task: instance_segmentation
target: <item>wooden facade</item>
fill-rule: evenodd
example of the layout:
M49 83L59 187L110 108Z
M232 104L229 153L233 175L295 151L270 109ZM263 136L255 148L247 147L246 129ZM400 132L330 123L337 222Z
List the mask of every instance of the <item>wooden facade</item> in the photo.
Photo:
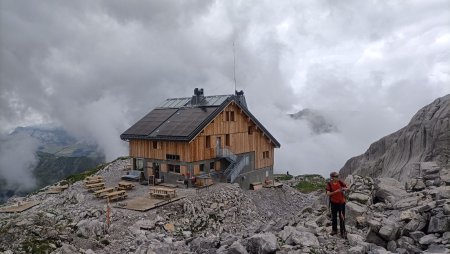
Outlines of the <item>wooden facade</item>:
M155 140L135 139L129 140L129 155L133 158L140 158L163 161L167 161L167 156L179 156L176 161L193 164L193 171L196 175L200 173L199 166L197 162L215 160L218 147L230 149L235 154L254 153L254 169L260 169L274 166L274 151L275 145L264 133L250 117L233 101L231 101L191 142L181 141L169 141ZM188 174L188 166L181 165L179 174ZM166 163L161 163L160 169L163 173L168 171ZM221 170L219 161L213 161L215 170ZM151 168L151 165L146 166Z

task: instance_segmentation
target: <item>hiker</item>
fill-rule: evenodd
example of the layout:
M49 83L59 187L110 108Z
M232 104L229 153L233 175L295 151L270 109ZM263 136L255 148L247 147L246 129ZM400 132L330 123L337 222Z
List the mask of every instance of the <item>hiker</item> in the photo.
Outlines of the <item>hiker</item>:
M344 182L339 179L339 174L336 172L332 172L330 175L330 181L327 185L326 190L326 194L330 197L330 201L332 220L332 231L330 235L337 235L337 217L339 214L340 230L341 237L346 239L345 218L345 206L346 200L343 192L348 190L348 188Z

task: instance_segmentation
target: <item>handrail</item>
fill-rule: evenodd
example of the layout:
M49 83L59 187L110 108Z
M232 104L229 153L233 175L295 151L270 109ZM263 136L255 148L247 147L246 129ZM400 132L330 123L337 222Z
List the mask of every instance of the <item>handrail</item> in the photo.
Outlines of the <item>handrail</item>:
M241 172L243 168L247 165L248 165L249 161L249 157L247 156L243 157L234 168L235 168L232 172L230 178L231 182L235 182L234 181Z
M216 148L216 156L219 157L229 158L234 162L236 161L237 157L232 151L226 148L222 148L218 147L220 148Z

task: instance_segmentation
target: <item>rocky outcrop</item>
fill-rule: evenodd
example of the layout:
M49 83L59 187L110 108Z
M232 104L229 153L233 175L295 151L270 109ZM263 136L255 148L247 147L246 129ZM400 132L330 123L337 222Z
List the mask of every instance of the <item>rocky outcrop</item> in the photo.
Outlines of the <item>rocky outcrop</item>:
M392 177L404 183L418 167L415 163L435 161L438 166L449 169L450 165L450 94L437 99L417 112L407 126L394 133L387 136L373 143L365 153L361 155L348 160L340 172L343 176L354 174L373 177Z

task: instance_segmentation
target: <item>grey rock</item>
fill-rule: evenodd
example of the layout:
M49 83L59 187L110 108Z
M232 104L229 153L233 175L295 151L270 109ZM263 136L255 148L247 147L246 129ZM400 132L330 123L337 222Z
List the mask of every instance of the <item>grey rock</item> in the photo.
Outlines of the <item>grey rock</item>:
M313 234L309 232L303 232L298 231L294 232L287 238L286 243L290 245L299 245L303 247L317 247L319 246L319 242L316 236Z
M433 161L438 163L438 166L443 166L447 164L450 156L450 151L448 148L448 140L450 140L450 132L448 131L450 119L450 95L445 95L419 110L411 120L407 126L381 139L370 145L369 149L363 154L348 160L340 171L340 175L345 178L347 175L354 174L365 176L381 176L394 177L400 181L404 182L411 176L417 175L415 163L426 161Z
M410 232L409 235L415 242L419 242L420 239L425 236L425 233L421 231L413 231L415 232Z
M356 219L357 217L361 217L363 214L367 212L367 207L354 202L347 202L346 205L346 223L350 225L355 225L356 223Z
M450 252L449 248L444 245L440 244L431 244L426 251L422 252L425 253L431 253L435 254L440 253L450 253Z
M77 223L77 234L81 234L82 236L87 238L103 236L106 232L106 224L97 220L91 220L87 219L85 220L81 220L81 221Z
M228 248L226 253L229 254L246 254L248 253L244 246L238 241L236 241Z
M377 178L375 181L375 198L385 202L394 202L398 200L402 197L407 195L403 185L398 181L392 178L388 178L384 177L382 178Z
M373 243L380 246L385 247L386 247L387 243L374 231L371 229L370 228L365 238L366 242L371 243Z
M428 245L434 243L436 243L438 239L434 234L430 234L426 235L420 238L419 243L422 245Z
M361 204L367 204L370 198L370 196L365 194L361 193L354 192L349 195L349 200L351 201L355 201Z
M351 247L348 251L349 254L365 254L366 252L366 248L363 246L355 246Z
M247 248L246 248L249 253L259 253L263 254L268 253L273 253L278 249L276 237L274 234L270 233L261 233L263 234L258 234L253 236L248 239Z
M384 224L380 229L378 233L383 239L387 241L394 240L397 238L399 229L397 225L393 222L387 221L387 219L384 223Z
M395 252L396 248L397 250L397 245L396 241L389 241L387 245L387 250L393 252Z
M396 202L395 203L393 207L395 208L393 209L399 209L397 210L404 209L414 207L418 205L420 200L421 200L421 196L419 196L413 195L415 196L404 197L400 199Z
M397 241L397 245L401 248L405 249L409 252L407 253L421 253L422 251L422 250L414 245L414 240L408 237L404 236L401 236Z
M190 242L190 247L191 251L199 253L214 253L215 251L219 246L219 237L210 236L208 237L199 237Z
M432 216L430 219L428 228L427 232L432 233L443 233L449 231L450 231L450 216L446 215L435 215L437 216Z
M356 234L352 234L348 233L347 236L349 243L351 246L355 246L359 244L360 242L364 242L364 238L361 236Z
M370 254L388 254L392 252L388 251L384 248L380 246L374 245L372 245L370 249L367 253Z

